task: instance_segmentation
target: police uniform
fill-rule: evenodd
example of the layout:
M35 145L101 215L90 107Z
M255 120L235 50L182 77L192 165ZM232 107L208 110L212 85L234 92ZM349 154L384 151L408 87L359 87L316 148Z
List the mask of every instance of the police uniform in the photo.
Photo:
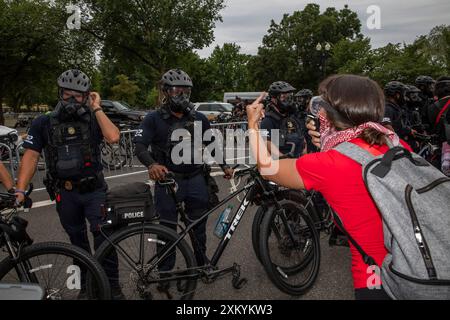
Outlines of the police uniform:
M272 138L272 130L276 129L279 130L279 151L283 154L288 154L292 149L292 144L296 145L292 154L296 158L300 157L304 148L304 136L305 126L298 119L298 118L291 114L286 116L279 113L274 110L267 112L261 123L261 129L265 131L266 136L270 141Z
M440 113L445 106L450 100L448 96L437 101L431 105L428 110L428 121L432 124L431 129L432 129L432 133L437 134L440 138L440 142L450 141L450 107L444 112L439 120L438 124L436 125L437 118Z
M384 118L382 122L383 124L387 124L392 126L395 132L401 139L405 139L407 140L411 133L411 128L408 124L408 121L406 111L401 107L391 102L386 102L385 113Z
M176 195L178 200L184 202L186 213L189 219L194 220L198 219L207 210L209 193L204 173L204 165L191 163L174 164L171 158L172 149L177 142L171 142L171 133L176 129L186 129L192 137L192 127L201 125L202 138L204 132L210 128L210 124L206 116L198 112L192 111L181 118L176 118L166 107L162 107L155 111L151 112L146 116L139 129L134 139L136 145L140 144L145 146L145 148L151 147L151 154L153 163L165 166L169 171L174 173L178 188ZM166 187L155 184L155 207L160 217L161 223L175 230L176 230L178 219L174 200L167 192ZM206 241L206 218L203 222L194 228L194 232L199 243L200 247L200 251L196 250L194 251L198 265L205 265ZM171 261L167 261L160 268L168 270L172 268L175 262L175 256ZM137 154L138 157L144 165L148 166L152 163L147 163ZM193 150L192 156L200 150Z
M100 145L103 139L101 130L93 114L89 111L86 119L67 122L59 121L56 113L41 116L34 120L29 131L28 136L24 142L23 147L40 153L45 150L47 169L47 187L53 190L56 201L56 207L62 226L69 236L71 243L90 252L90 248L87 233L86 218L89 222L90 230L94 236L94 249L98 247L103 240L98 229L102 219L101 207L105 202L107 186L103 176L100 155Z

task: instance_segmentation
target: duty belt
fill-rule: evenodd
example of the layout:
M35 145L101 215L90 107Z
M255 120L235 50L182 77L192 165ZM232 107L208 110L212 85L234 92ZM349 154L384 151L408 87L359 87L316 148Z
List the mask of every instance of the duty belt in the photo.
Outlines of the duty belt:
M94 190L87 190L90 191L95 191L95 190L103 187L104 185L104 179L100 177L89 177L78 180L71 180L61 179L57 181L57 186L61 189L68 191L80 191L80 190L88 188L90 184L90 187Z

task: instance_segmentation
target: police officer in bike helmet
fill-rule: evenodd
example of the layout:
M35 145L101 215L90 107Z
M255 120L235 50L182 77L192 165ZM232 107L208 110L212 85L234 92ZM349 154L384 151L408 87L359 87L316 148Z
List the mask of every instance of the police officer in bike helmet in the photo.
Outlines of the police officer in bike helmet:
M406 86L402 83L398 81L392 81L387 83L384 89L386 100L385 114L382 122L383 124L397 133L401 139L407 140L411 140L411 139L417 131L411 128L407 114L405 104L405 98Z
M420 95L421 91L416 87L412 85L406 85L405 96L405 102L407 114L411 124L415 128L420 128L420 132L424 130L422 122L421 112L421 108L423 104L423 101Z
M278 81L271 84L268 91L268 99L266 102L266 112L265 117L261 123L261 128L264 132L268 140L268 146L273 154L275 150L271 148L275 145L271 142L279 142L279 152L284 155L289 154L295 157L299 157L302 153L305 145L304 136L304 124L299 121L296 115L297 108L294 99L294 92L297 90L287 82ZM272 141L276 132L278 132L279 141Z
M45 153L47 172L44 182L51 199L56 201L56 208L62 225L69 237L71 243L90 252L86 220L88 221L94 242L94 249L98 248L104 239L98 230L103 218L101 207L105 202L107 186L103 174L103 170L100 157L100 146L103 140L109 143L118 143L120 134L118 128L109 120L100 106L101 102L99 94L91 91L91 82L88 76L80 70L72 69L62 73L57 80L59 101L53 112L39 117L34 120L23 145L26 150L21 161L18 176L16 195L19 202L24 201L24 193L34 174L41 152Z
M311 99L313 96L313 92L309 89L301 89L295 96L295 100L297 105L298 111L298 112L305 113L307 112L307 108Z
M435 81L432 77L428 76L421 75L416 78L415 83L416 87L420 90L420 97L422 101L422 105L420 111L423 123L428 125L432 125L428 121L428 110L430 106L434 103L434 93Z
M440 137L440 142L444 142L446 141L450 143L450 76L443 76L438 78L435 86L435 94L437 101L429 106L428 113L428 118L431 125L431 131L436 134Z
M141 163L148 169L150 179L156 181L163 181L169 172L173 173L178 186L177 200L184 203L187 216L191 221L200 218L205 211L216 203L215 194L218 190L209 174L209 168L203 162L204 145L211 142L203 142L203 134L210 128L210 124L205 115L194 110L190 98L193 82L187 73L179 69L172 69L164 74L160 82L161 104L157 110L149 113L142 122L134 140L136 154ZM178 215L174 200L168 192L165 186L156 183L155 190L155 208L160 217L161 224L177 230ZM206 219L193 229L199 245L194 251L198 265L204 265L208 263L206 256ZM225 174L225 178L231 178L233 170L227 166L223 158L218 162ZM175 263L175 256L165 260L159 270L171 270ZM192 149L191 156L184 157L184 147L181 153L172 151L180 146L180 142ZM182 136L183 142L174 138L177 131L181 134L176 137ZM198 137L202 141L194 141ZM151 152L147 151L150 145ZM196 160L194 154L198 155Z

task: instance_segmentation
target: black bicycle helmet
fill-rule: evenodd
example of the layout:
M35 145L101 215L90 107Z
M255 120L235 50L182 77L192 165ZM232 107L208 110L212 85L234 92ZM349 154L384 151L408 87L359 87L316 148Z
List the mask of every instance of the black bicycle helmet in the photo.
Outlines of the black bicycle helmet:
M405 92L406 94L419 93L421 92L420 89L413 85L406 85L406 89Z
M172 69L167 72L162 76L161 83L164 86L169 86L167 87L176 86L189 87L193 87L193 83L191 79L187 73L180 69Z
M289 83L281 81L277 81L277 82L272 83L269 88L268 93L272 96L276 96L283 93L287 93L294 92L296 89L289 84Z
M429 76L422 76L424 75L417 77L415 81L416 85L429 85L434 83L435 81Z
M295 96L298 97L307 97L312 98L313 96L313 92L309 89L304 89L300 90Z
M91 85L91 81L87 75L81 71L76 69L72 69L66 71L59 76L57 83L59 88L72 90L80 92L85 93L89 92Z
M395 96L398 93L402 95L404 95L405 92L407 88L406 87L404 84L398 81L392 81L388 83L387 83L384 89L384 92L386 96L391 97Z

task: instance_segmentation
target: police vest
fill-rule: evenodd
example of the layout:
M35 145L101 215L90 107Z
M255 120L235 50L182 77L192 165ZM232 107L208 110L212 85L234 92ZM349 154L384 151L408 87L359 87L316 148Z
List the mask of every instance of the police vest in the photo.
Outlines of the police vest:
M295 137L294 141L295 140L303 139L303 132L302 127L298 119L294 116L288 115L290 116L283 116L277 112L273 111L266 112L266 117L270 117L280 124L280 147L286 146L286 142L291 142L292 138Z
M89 115L88 119L81 119L74 121L60 121L57 115L50 115L50 128L48 145L45 148L46 161L49 173L55 179L77 180L81 178L96 176L96 168L100 168L100 157L99 146L95 146L95 140L92 123L92 115Z
M194 164L194 155L197 153L201 154L202 150L203 140L194 144L195 133L195 126L201 123L196 121L195 112L191 112L188 117L184 117L170 124L166 139L165 147L163 148L152 144L151 146L153 155L156 161L160 163L170 164L174 163L172 156L175 156L184 157L183 151L189 149L191 154L189 158L190 164ZM165 112L159 109L159 111L162 116ZM177 147L173 155L171 154L175 147ZM202 130L196 130L202 135ZM167 119L163 120L168 122ZM202 139L202 136L198 138ZM197 144L198 148L195 148Z

